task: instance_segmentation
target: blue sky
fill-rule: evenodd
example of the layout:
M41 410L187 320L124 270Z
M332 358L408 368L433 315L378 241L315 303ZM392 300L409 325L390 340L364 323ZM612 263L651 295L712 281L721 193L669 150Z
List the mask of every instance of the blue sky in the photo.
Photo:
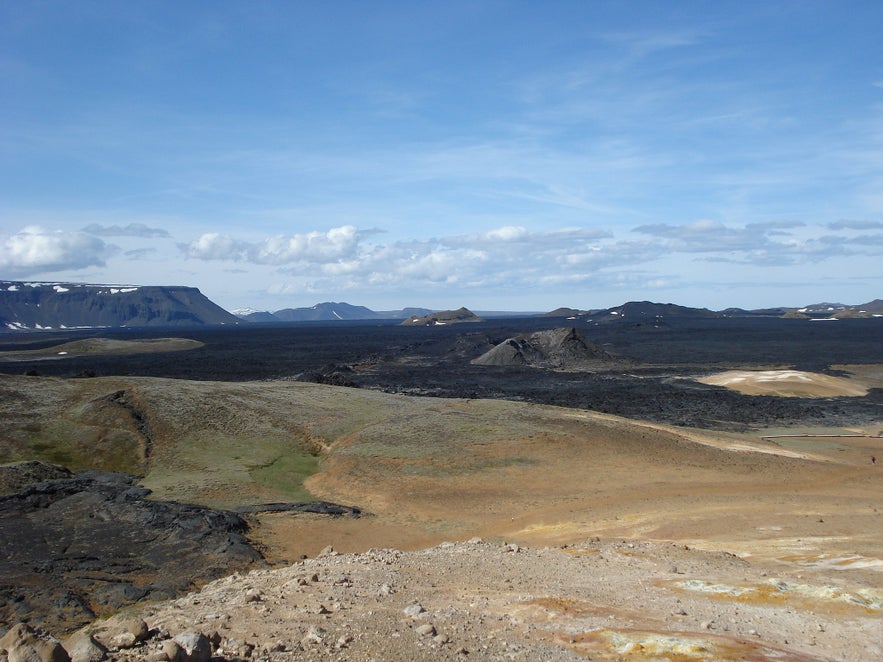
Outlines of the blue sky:
M860 303L883 296L883 2L328 2L80 2L5 2L0 9L0 278L108 283L192 285L226 308L281 309L335 299L385 310L405 306L514 310L605 307L640 298L707 307L797 305L826 301Z

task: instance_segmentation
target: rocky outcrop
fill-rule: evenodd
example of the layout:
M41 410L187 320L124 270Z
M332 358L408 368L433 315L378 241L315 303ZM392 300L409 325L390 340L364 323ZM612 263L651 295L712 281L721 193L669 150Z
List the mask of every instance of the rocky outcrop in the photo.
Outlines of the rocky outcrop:
M470 363L477 365L502 366L525 365L540 367L564 369L588 369L614 365L621 362L615 357L587 340L575 329L571 327L537 332L506 339Z
M72 473L67 468L51 463L36 460L17 462L0 465L0 496L15 494L30 485L48 480L71 477Z
M469 322L481 322L483 320L465 307L455 310L435 312L424 316L411 316L402 323L403 326L433 326Z
M293 378L296 381L316 383L336 386L357 387L359 385L353 380L354 372L352 367L348 365L336 364L328 364L316 370L296 374Z
M32 283L13 281L0 281L0 330L11 331L69 328L166 326L195 326L239 323L238 318L224 310L204 296L197 288L173 286L127 286L93 285L74 283Z
M90 471L33 484L0 500L0 625L24 621L58 632L68 631L100 615L144 599L166 599L194 586L194 582L209 579L262 562L262 557L244 537L249 525L237 514L198 506L148 500L150 491L137 485L132 475Z

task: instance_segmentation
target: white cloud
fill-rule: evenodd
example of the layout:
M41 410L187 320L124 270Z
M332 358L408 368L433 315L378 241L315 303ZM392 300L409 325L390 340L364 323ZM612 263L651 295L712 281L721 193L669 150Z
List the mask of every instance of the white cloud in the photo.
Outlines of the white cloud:
M204 234L187 247L189 257L207 260L226 260L249 264L252 268L273 267L306 291L337 293L352 291L388 292L449 287L478 292L511 293L550 290L558 286L622 284L620 278L636 273L633 285L649 288L675 282L671 273L653 273L651 264L660 267L672 259L679 265L681 281L691 272L702 272L702 264L727 263L778 268L813 263L853 254L872 255L880 251L879 237L870 234L862 244L856 237L823 231L823 226L808 226L802 221L782 220L733 226L709 218L689 223L644 225L633 230L642 237L617 237L604 230L583 226L539 232L510 224L479 233L384 243L377 241L378 237L348 225L326 231L271 237L252 243L215 233ZM681 255L696 254L691 267Z
M104 226L96 223L92 223L82 229L82 232L98 236L136 237L145 238L169 238L170 234L166 230L159 228L151 228L142 223L130 223L123 227L115 224Z
M12 277L26 277L33 274L82 269L95 266L104 266L104 258L113 252L113 248L99 239L80 232L69 232L48 230L39 226L29 226L4 239L0 247L0 270Z
M249 252L249 245L245 242L237 240L226 234L216 233L205 233L189 244L181 246L188 257L203 260L232 260L236 261L245 259Z
M519 226L506 226L489 231L485 235L489 240L508 241L512 241L522 239L530 235L526 228Z
M360 239L358 230L353 226L349 225L335 228L324 233L315 231L310 233L271 237L251 248L251 260L259 264L282 265L300 262L323 263L345 259L353 255L357 249Z
M229 235L218 233L205 233L189 244L181 247L187 256L193 259L243 261L256 264L282 266L304 263L319 264L343 260L354 255L359 245L360 233L354 226L349 225L332 229L324 233L316 231L303 234L273 236L256 243L252 243L235 239Z
M707 255L703 261L762 266L787 266L802 263L819 262L837 257L879 254L879 235L821 234L821 226L809 226L799 221L778 221L748 224L742 227L730 227L718 221L704 220L680 225L659 224L636 227L633 231L654 237L659 256L680 253L702 253ZM883 227L881 223L858 221L841 221L823 226L831 230L865 230Z

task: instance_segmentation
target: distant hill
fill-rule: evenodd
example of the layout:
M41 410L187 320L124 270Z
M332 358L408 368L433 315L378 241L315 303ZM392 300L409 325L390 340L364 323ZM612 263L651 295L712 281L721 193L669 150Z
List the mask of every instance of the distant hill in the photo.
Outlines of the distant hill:
M343 320L370 319L375 317L375 312L363 306L356 306L343 302L323 302L307 308L287 308L274 312L273 316L279 320L288 322L301 321Z
M240 318L250 322L293 322L316 321L355 320L390 319L402 319L429 314L432 310L421 308L406 308L394 311L374 311L366 307L353 305L345 302L325 302L308 307L282 309L274 312L249 310L236 313Z
M493 365L497 366L520 365L566 369L584 369L613 366L622 362L582 336L576 329L569 327L542 331L506 339L481 356L470 362L476 365Z
M481 322L483 320L465 307L462 307L456 310L435 312L422 316L412 316L402 322L402 325L409 326L431 326L470 322Z
M819 318L830 317L838 319L879 317L883 317L883 300L877 299L863 304L853 305L846 305L838 303L825 303L813 304L796 310L812 318Z
M543 317L558 318L576 318L580 316L584 316L588 314L588 312L566 307L561 307L542 315Z
M0 281L0 329L11 331L76 328L216 325L239 323L239 319L205 297L197 288L178 286L135 286L7 281Z
M658 303L647 301L631 301L618 306L602 310L593 310L584 312L574 311L576 315L568 315L568 318L584 320L589 322L600 323L620 322L633 323L659 322L667 318L710 318L721 317L722 314L703 308L692 308L670 303ZM572 311L565 308L547 314L547 316L558 316L558 311Z

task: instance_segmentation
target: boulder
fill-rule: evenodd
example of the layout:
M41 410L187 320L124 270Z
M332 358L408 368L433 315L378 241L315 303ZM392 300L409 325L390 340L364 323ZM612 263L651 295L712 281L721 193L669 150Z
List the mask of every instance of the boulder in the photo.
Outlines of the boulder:
M91 634L99 643L107 648L118 649L128 649L147 639L149 632L147 624L142 619L122 616L116 616L100 623L91 629Z
M5 650L8 662L70 662L71 658L58 640L44 632L23 623L18 623L10 628L0 640L0 650Z
M101 662L107 658L107 648L95 639L91 634L84 630L79 630L73 634L64 641L64 648L68 653L72 662Z
M211 659L212 649L211 644L207 637L200 633L181 633L174 637L174 642L181 648L177 658L177 662L207 662Z

